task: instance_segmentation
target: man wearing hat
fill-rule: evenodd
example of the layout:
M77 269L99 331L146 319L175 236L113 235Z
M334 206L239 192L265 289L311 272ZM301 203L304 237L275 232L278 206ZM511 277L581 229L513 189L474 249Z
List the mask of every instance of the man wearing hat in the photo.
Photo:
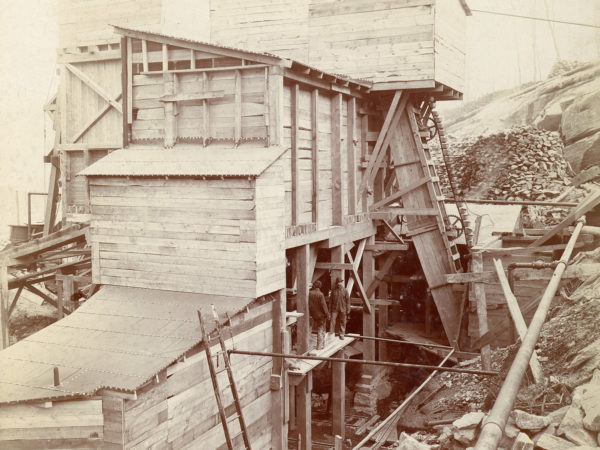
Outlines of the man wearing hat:
M342 340L344 337L347 318L350 312L350 298L345 288L341 278L336 278L335 286L331 293L331 300L330 302L332 314L331 312L330 332L335 331L336 335Z
M316 346L317 350L323 349L325 341L325 330L326 322L330 316L328 308L325 299L325 297L320 289L321 285L320 281L315 281L315 282L309 292L309 311L313 324L313 331L317 331L317 342Z

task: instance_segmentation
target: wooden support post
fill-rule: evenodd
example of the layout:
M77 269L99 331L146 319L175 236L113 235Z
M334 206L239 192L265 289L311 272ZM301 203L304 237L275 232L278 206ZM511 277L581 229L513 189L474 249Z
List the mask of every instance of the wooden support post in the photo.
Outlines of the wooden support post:
M62 281L63 295L64 302L63 303L63 307L65 303L69 306L72 299L74 291L74 282L73 277L69 275L70 276L65 276L64 280Z
M56 282L57 307L57 320L63 319L64 315L63 308L64 310L64 279L57 279ZM59 274L62 272L58 269L57 274Z
M51 168L45 214L43 233L44 237L51 233L52 233L56 219L57 206L59 193L59 186L60 170L55 164L51 164Z
M1 262L0 269L0 349L8 348L9 344L9 301L8 278L7 265Z
M235 88L234 101L235 105L234 118L234 138L237 145L242 139L242 86L241 71L236 69L235 74Z
M311 402L312 392L312 372L310 372L305 375L303 379L296 387L296 423L298 431L298 438L300 442L299 449L302 450L310 450L312 447L312 406Z
M342 126L342 94L335 94L331 100L331 127L332 131L331 138L331 156L332 178L332 225L343 225L342 184L341 150L342 144L341 130Z
M131 125L133 121L133 59L132 38L127 38L127 92L122 92L122 95L127 97L127 108L123 108L123 113L127 118L127 124ZM127 146L129 141L129 135L128 139Z
M285 410L285 405L287 402L285 385L286 379L283 361L281 358L273 358L271 390L272 388L271 417L271 447L276 450L287 448L287 424ZM284 343L285 337L286 320L285 316L286 310L286 297L285 288L274 294L272 302L273 329L273 352L286 352Z
M129 83L127 72L128 72L127 63L127 38L122 36L121 41L121 87L122 91L121 100L123 113L121 141L123 147L127 147L129 140L129 124L127 118L127 113L128 109L127 102L128 99L127 90Z
M295 258L295 266L297 283L296 310L304 315L299 317L297 323L297 353L301 354L309 351L310 337L309 307L308 302L309 287L310 255L310 245L306 244L297 248Z
M165 134L164 143L166 147L172 147L175 145L177 136L177 119L175 113L175 102L168 101L170 102L164 102L165 122ZM176 94L175 83L175 74L166 72L163 73L164 87L164 96L173 96ZM163 49L167 46L164 44Z
M518 334L522 341L527 332L527 326L522 314L517 300L509 285L509 281L506 276L502 263L500 259L494 258L494 263L504 296L507 302L508 308ZM536 384L543 382L544 378L542 368L537 357L535 349L529 363L534 380Z
M299 124L298 126L299 114L299 97L300 93L299 84L295 83L291 88L291 165L291 190L292 202L291 206L292 218L292 225L296 225L298 224L301 211L301 203L298 198L300 193L298 188L299 182L299 161L298 140Z
M208 99L202 99L203 115L203 146L206 147L210 139L210 125L209 106ZM207 73L203 71L202 76L202 86L203 92L209 92L209 78Z
M385 333L387 329L388 323L388 309L391 308L387 305L379 305L379 318L378 322L379 330L379 337L385 337ZM379 356L379 361L388 361L388 343L384 341L380 341L378 344ZM388 285L385 281L379 284L378 293L378 298L388 300Z
M147 47L147 41L143 39L142 41L141 39L142 47L142 56L143 72L148 72L149 70L148 56Z
M330 257L332 263L344 263L344 245L331 248ZM339 269L335 269L330 271L331 277L330 281L331 291L333 291L336 285L335 284L336 279L339 278L344 282L344 270ZM335 333L335 324L333 320L333 313L331 319L329 326L329 332Z
M319 160L318 137L318 112L319 92L317 88L312 91L311 104L311 114L312 148L312 222L317 224L318 229L319 217Z
M368 286L372 284L375 279L375 260L373 252L365 250L363 256L363 279L364 285ZM363 310L363 326L362 335L374 337L376 336L375 329L375 310L373 309L371 313L364 309ZM363 343L363 358L369 360L375 360L375 341L371 340L365 340ZM364 371L369 374L373 366L364 366ZM367 244L374 244L374 237L370 237ZM373 296L368 296L370 301L373 297Z
M269 123L268 127L269 145L282 145L283 139L282 133L283 109L283 70L278 66L270 66L268 73L268 87Z
M366 114L361 117L361 162L366 160L369 154L368 151L368 132L369 124L368 115ZM361 198L362 204L362 211L364 212L368 211L368 194L366 190L359 190L358 193ZM362 172L360 186L362 186L364 181L363 181L367 175L367 171L366 170Z
M168 71L168 63L169 59L168 50L168 45L163 43L162 46L162 71L164 72Z
M342 441L345 437L345 363L339 362L332 362L332 398L331 402L332 406L332 430L334 435L338 435L342 437ZM339 358L345 358L345 353L343 349L335 356Z
M487 305L485 293L485 285L481 283L471 283L471 291L476 302L478 322L479 336L480 339L485 337L489 330L487 316ZM485 370L491 370L491 351L490 344L484 342L481 348L481 354L482 368ZM472 252L471 269L472 272L483 272L483 258L481 252Z
M348 195L348 214L352 215L356 214L357 206L356 166L356 163L354 131L356 119L356 100L354 97L350 97L347 102L347 135L346 139L348 183L347 189Z

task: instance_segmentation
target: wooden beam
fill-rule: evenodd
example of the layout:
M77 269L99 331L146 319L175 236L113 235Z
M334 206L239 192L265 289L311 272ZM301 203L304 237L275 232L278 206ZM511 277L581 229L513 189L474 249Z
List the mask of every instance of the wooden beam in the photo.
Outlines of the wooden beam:
M24 288L24 286L20 286L15 294L8 310L8 317L10 320L10 317L16 306L18 300Z
M299 104L300 88L298 82L291 86L291 104L290 108L291 120L291 193L292 225L296 225L298 224L301 211L301 203L298 199L300 193L299 190L299 162L298 139L299 126L298 122L299 118Z
M342 124L342 94L337 94L331 97L331 150L332 184L332 221L333 225L343 225L342 184L342 173L341 156L342 138L341 134Z
M0 349L6 349L9 345L9 300L8 277L7 267L4 263L0 263Z
M74 135L71 140L72 143L76 143L109 111L113 107L108 102L104 107L85 124L82 127L79 132ZM114 98L115 101L120 101L122 97L121 93ZM122 141L122 146L126 146L125 140ZM122 105L126 107L126 103L125 99ZM129 130L126 126L125 131Z
M373 278L371 282L368 286L367 292L367 296L370 298L375 292L375 291L384 278L388 273L391 268L393 263L398 256L395 252L391 252L385 256L384 262L381 264L380 268L377 272L377 275Z
M364 114L361 119L361 165L362 161L366 161L369 155L368 152L368 148L369 144L367 138L369 131L368 129L369 125L368 114ZM361 191L360 188L357 192L361 200L362 204L362 211L368 211L368 194L365 190ZM361 176L361 181L359 185L360 186L362 185L365 178L365 172L363 172Z
M398 90L395 93L385 118L376 143L372 153L369 158L369 163L366 169L363 173L363 177L360 185L358 191L359 194L363 192L367 187L367 183L375 166L378 155L382 148L385 138L395 116L396 111L402 95L402 91Z
M46 203L44 223L43 236L46 236L53 232L56 220L56 216L58 203L59 189L60 169L53 164L51 166L48 190L47 202Z
M394 134L390 132L397 127L401 116L406 106L409 96L407 95L403 95L398 105L390 125L387 130L381 146L376 156L373 154L371 158L375 158L374 165L374 169L370 172L366 181L368 185L372 184L377 174L380 172L382 165L386 160L386 156L389 156L389 152L387 151L391 143ZM369 161L371 164L371 159Z
M176 144L177 134L177 118L175 112L175 104L172 102L165 102L164 105L165 125L164 129L165 133L164 138L164 144L166 148L172 147ZM176 95L175 79L175 75L165 71L163 75L164 91L164 96L167 97ZM165 46L163 46L163 52L164 50Z
M169 70L168 64L169 62L169 57L168 46L165 42L162 45L162 70L163 74Z
M351 255L349 251L346 252L346 257L347 255L349 262L353 264L354 269L358 272L364 251L367 242L367 238L360 240L354 259ZM354 277L350 277L350 278L347 282L346 289L349 294L350 295L354 286Z
M234 138L236 143L240 142L242 138L242 84L241 73L238 69L234 73L234 82L235 86L234 95Z
M356 173L356 166L355 143L354 131L356 120L356 100L353 96L347 99L347 126L346 147L347 153L346 157L347 161L347 189L348 215L354 215L357 211L357 196Z
M351 271L353 277L363 303L363 314L373 314L373 309L370 303L370 297L365 290L365 289L356 269L353 267Z
M345 438L345 367L346 363L340 362L331 362L332 372L332 426L333 434L341 437L343 442ZM339 358L345 358L345 353L343 349L335 356Z
M210 99L223 98L225 94L223 90L215 91L206 91L206 90L201 93L181 93L173 95L164 95L157 100L164 102L190 102L206 100Z
M473 299L476 303L479 337L482 338L488 333L489 329L487 315L487 304L484 284L479 283L471 283L471 292L474 298ZM491 370L491 348L489 343L486 343L481 346L481 356L482 368L485 370ZM472 252L471 267L472 272L481 272L483 269L483 260L481 252Z
M502 264L500 259L494 258L493 260L497 275L505 298L508 306L509 311L520 339L523 340L527 332L527 326L520 310L518 302L511 289ZM544 381L543 371L536 354L535 349L529 362L530 368L536 384L541 383Z
M317 262L315 266L316 269L337 270L351 270L354 268L353 264L348 263L336 262Z
M377 241L373 244L367 245L366 250L373 251L406 251L409 249L409 245L407 244L396 242L379 242Z
M373 252L369 251L365 251L363 256L362 267L362 279L367 287L374 283L373 282L375 278L375 258ZM376 336L375 316L375 311L368 311L363 308L362 323L362 335L374 337ZM371 340L365 340L362 342L363 350L363 359L375 360L376 353L375 350L375 341ZM372 373L374 367L363 367L363 373L368 374ZM374 237L370 237L366 244L372 244L374 241ZM373 296L368 294L368 289L367 291L366 296L369 301Z
M297 325L297 349L298 353L304 353L310 350L310 340L309 305L308 303L309 283L311 280L309 275L310 269L310 245L304 245L296 249L295 256L295 267L297 284L296 305L296 310L304 315L298 318Z
M285 383L287 382L286 370L282 358L273 358L272 375L276 377L279 381L276 386L271 385L272 396L271 409L271 430L272 432L271 445L273 449L282 450L287 447L287 422L285 419L285 404L289 401L286 397ZM273 335L273 352L280 352L285 353L286 349L284 344L286 325L286 293L284 288L274 294L272 299Z
M283 141L282 130L283 132L283 77L281 68L273 66L268 68L268 92L269 114L269 145L282 145Z
M312 178L312 222L317 224L317 228L319 228L319 203L320 199L319 192L319 155L318 142L319 122L318 118L319 110L318 106L319 100L319 93L318 89L313 89L311 97L311 142L312 158L311 162Z
M431 181L431 177L425 176L415 180L404 186L400 186L394 193L371 205L370 211L374 211L395 201L399 199L411 191L420 187L430 181Z
M203 117L203 146L206 147L211 138L210 127L210 115L208 99L202 99ZM208 92L209 86L209 77L207 73L202 73L202 92Z
M54 299L48 295L44 293L32 285L28 285L24 287L24 289L38 296L44 300L45 302L50 304L53 306L58 308L58 301ZM64 315L66 315L70 314L70 311L63 307L62 311Z
M127 59L126 63L127 67L126 98L127 104L127 108L123 108L124 114L126 116L128 125L131 125L133 121L133 53L132 42L131 38L127 38ZM129 142L129 137L128 135L127 146Z
M388 324L388 320L389 306L384 304L379 306L378 311L378 328L379 332L377 336L385 338ZM379 360L382 361L388 361L388 342L383 341L378 342ZM386 300L388 299L388 285L385 281L379 284L378 293L379 298Z
M546 233L529 245L529 247L537 247L544 243L585 214L596 207L600 202L600 189L598 189L592 193L582 201L578 207L577 207L570 213L557 225L548 231Z
M302 379L295 389L296 405L296 422L298 430L298 450L312 450L312 372L308 372Z
M93 80L86 74L71 64L65 64L65 66L70 72L76 76L93 90L119 112L123 114L123 110L120 104L113 99L100 85Z
M148 58L147 43L146 39L142 39L141 41L142 45L142 62L143 72L148 72L149 68Z

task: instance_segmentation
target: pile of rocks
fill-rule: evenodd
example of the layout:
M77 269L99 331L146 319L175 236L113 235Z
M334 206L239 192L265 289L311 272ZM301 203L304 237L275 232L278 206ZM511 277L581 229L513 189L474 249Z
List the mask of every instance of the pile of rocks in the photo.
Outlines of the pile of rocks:
M448 176L442 155L434 150L434 157L438 165L438 173L447 195L455 194L460 197L465 197L508 200L547 200L558 196L570 183L567 164L563 156L563 146L561 138L557 133L531 127L515 127L506 131L456 143L451 146L451 154L447 156L450 167L450 174L454 179L457 192L451 192Z

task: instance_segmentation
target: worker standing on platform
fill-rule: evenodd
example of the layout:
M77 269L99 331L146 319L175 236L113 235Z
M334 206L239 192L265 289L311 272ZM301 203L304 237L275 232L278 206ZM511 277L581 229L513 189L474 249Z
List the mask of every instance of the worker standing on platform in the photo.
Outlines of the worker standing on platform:
M324 348L325 338L325 331L326 321L329 320L330 316L329 310L326 303L324 295L320 289L321 285L320 281L315 281L315 282L309 292L309 310L310 316L313 321L313 331L317 331L317 342L316 347L318 351Z
M351 308L350 298L344 286L343 281L339 278L337 278L335 287L331 293L330 303L332 312L330 326L330 333L335 330L335 334L341 339L344 338L346 323Z

